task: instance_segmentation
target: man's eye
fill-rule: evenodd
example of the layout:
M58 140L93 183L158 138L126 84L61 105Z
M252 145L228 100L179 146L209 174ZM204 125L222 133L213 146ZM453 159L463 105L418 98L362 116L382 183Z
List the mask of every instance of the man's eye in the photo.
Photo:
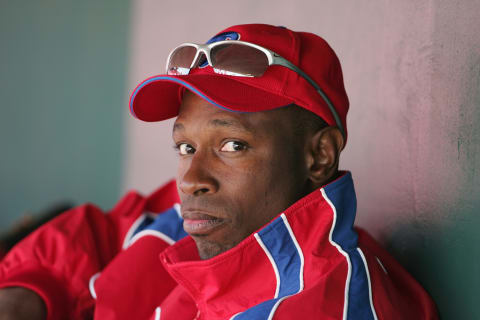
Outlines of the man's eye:
M243 143L238 141L229 141L225 143L220 150L220 151L227 152L231 152L242 151L246 149L247 148L246 144Z
M176 148L179 152L181 156L182 155L193 154L195 151L195 149L190 145L186 143L181 143L176 146Z

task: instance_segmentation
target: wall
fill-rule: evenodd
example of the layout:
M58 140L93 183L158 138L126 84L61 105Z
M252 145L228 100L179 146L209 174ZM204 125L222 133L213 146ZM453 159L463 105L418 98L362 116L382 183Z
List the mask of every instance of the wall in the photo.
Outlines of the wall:
M407 121L411 137L410 141L419 143L406 148L412 162L409 166L414 177L409 184L410 190L405 192L412 200L410 206L406 205L408 215L392 226L387 241L392 251L433 294L445 319L480 319L480 312L477 305L480 300L480 250L477 245L480 239L477 229L480 225L480 149L480 36L477 31L480 26L479 15L480 1L437 1L429 8L432 18L432 33L423 44L411 49L412 60L424 60L424 67L420 70L405 65L405 75L423 72L427 77L421 81L425 84L425 88L403 88L406 96L414 97L412 102L405 98L405 105L418 110L418 104L422 110L416 113L414 118Z
M480 18L480 1L469 0L463 1L361 1L341 2L332 0L295 2L283 0L272 2L252 0L222 2L210 0L197 2L139 0L134 2L132 17L131 57L129 87L131 91L138 82L151 75L162 73L167 53L175 46L184 41L203 42L226 26L240 23L263 22L316 33L326 38L336 51L343 65L346 86L351 102L348 122L350 137L340 166L353 172L358 194L358 223L377 237L431 293L438 305L443 319L479 319L480 312L476 305L479 300L480 274L480 251L476 245L480 240L478 232L480 203L480 60ZM124 188L138 188L147 193L175 174L175 152L168 151L171 145L171 122L146 124L127 117L128 142L126 152Z
M13 220L27 212L36 213L64 201L79 203L90 201L105 207L111 206L119 196L122 165L121 161L123 133L121 112L125 105L125 93L129 2L125 0L95 1L62 1L58 0L38 1L2 1L0 8L0 187L0 232L11 225Z

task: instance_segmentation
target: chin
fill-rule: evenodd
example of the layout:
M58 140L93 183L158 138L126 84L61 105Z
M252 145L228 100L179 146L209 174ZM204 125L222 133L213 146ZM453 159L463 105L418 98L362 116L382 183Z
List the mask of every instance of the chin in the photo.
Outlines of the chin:
M237 244L222 244L215 242L210 241L198 236L192 236L195 241L198 251L200 259L205 260L212 258L234 247Z

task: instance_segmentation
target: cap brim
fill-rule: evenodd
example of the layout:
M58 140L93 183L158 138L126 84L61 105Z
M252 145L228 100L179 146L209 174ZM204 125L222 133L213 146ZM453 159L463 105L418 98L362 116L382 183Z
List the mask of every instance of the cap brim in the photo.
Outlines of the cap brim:
M146 79L135 88L130 99L130 111L133 116L141 120L150 122L163 120L174 117L178 115L181 99L181 89L184 87L217 107L231 111L244 112L255 112L269 110L288 105L294 102L284 97L256 87L248 84L248 81L254 82L255 78L243 78L241 82L233 79L234 77L224 76L210 73L208 74L194 74L182 76L159 75Z

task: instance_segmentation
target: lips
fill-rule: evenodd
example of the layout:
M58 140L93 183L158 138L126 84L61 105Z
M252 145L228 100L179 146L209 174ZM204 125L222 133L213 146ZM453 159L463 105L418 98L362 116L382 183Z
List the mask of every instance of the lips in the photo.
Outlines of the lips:
M183 225L185 232L193 236L203 236L207 235L220 228L224 225L225 220L207 213L197 210L188 209L190 210L182 210L182 216L184 220Z

